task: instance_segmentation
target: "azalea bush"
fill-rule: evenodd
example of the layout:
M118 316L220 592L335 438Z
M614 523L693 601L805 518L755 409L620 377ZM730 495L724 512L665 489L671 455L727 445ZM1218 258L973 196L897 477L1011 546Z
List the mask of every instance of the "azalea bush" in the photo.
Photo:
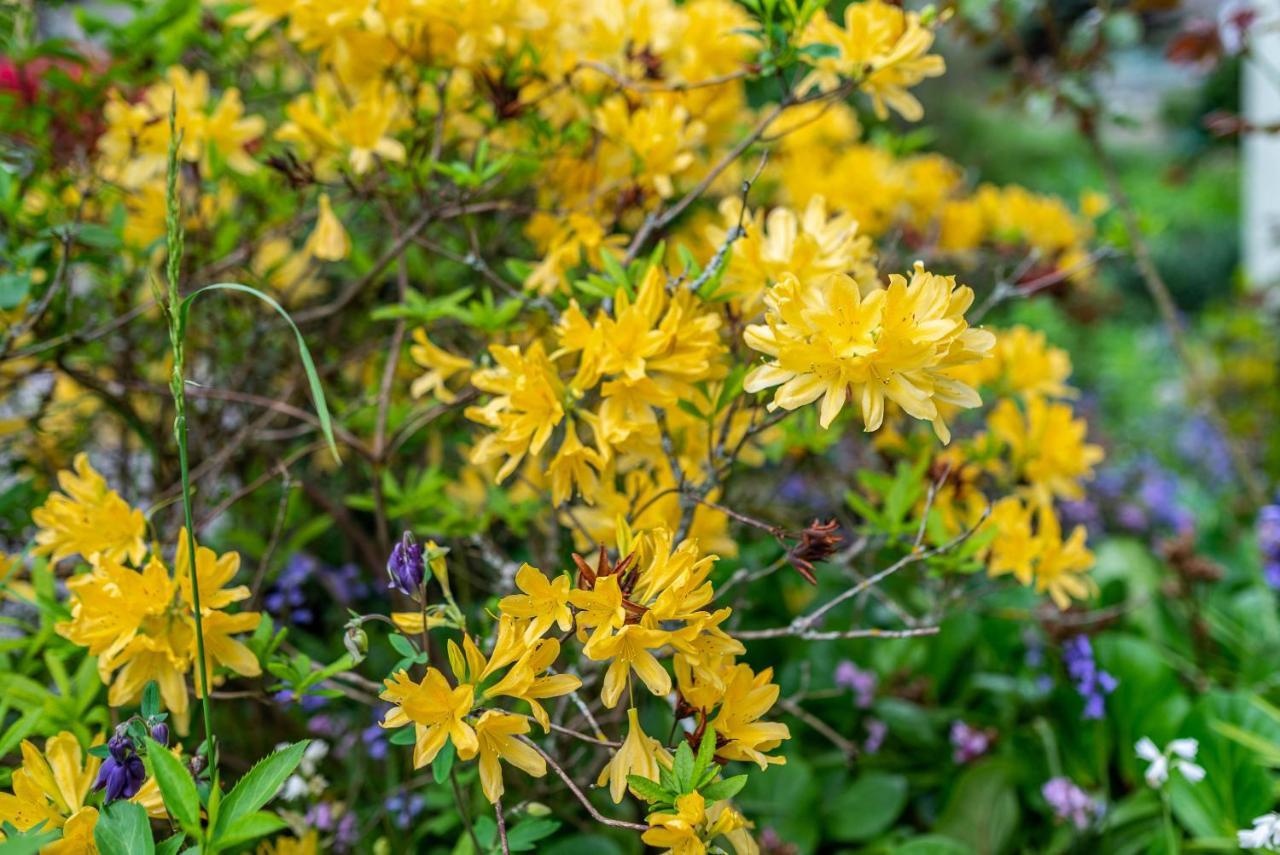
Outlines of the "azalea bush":
M1275 803L1280 731L1274 651L1280 643L1280 507L1267 504L1274 457L1264 414L1275 411L1273 317L1224 299L1189 327L1162 273L1162 247L1105 135L1118 123L1095 73L1142 36L1137 11L1107 8L1060 23L1071 36L1001 72L1009 101L1057 114L1086 155L1088 180L1068 195L992 179L946 154L921 101L948 86L942 44L974 60L1038 23L1037 11L771 0L521 2L318 0L132 3L111 16L55 8L83 37L56 39L30 7L9 13L0 89L0 379L2 670L0 674L0 852L816 852L1180 851L1280 845Z

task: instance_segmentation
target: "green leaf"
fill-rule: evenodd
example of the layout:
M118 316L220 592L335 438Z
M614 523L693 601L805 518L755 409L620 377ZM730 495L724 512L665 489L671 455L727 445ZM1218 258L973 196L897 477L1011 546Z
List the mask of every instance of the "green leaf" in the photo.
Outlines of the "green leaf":
M560 827L560 823L552 819L540 818L532 818L519 823L508 831L508 847L511 852L535 850L535 843L551 835Z
M389 743L394 745L405 746L414 744L416 740L415 729L412 727L405 727L397 730L389 737Z
M735 776L712 783L702 788L700 793L708 803L734 797L747 784L748 776L744 774Z
M404 657L413 658L417 656L419 651L412 644L409 640L399 633L394 633L389 636L389 641L391 646L400 656Z
M649 803L664 803L672 801L674 795L652 780L635 775L627 775L628 786L641 798Z
M18 307L26 298L30 290L31 282L29 274L10 272L8 273L0 274L0 310L9 310Z
M901 814L906 804L908 785L905 777L873 770L860 776L843 792L828 804L827 830L831 838L843 842L857 842L870 840L890 828Z
M156 851L145 809L141 805L127 801L118 800L105 806L100 814L94 829L94 839L98 849L104 855L150 855Z
M958 780L947 805L935 826L936 832L966 844L979 853L999 853L1007 849L1018 827L1020 811L1009 768L999 761L989 761L970 767Z
M699 782L706 771L710 769L713 763L716 746L716 735L713 727L707 727L702 737L691 775L691 782Z
M158 684L154 681L149 681L144 689L141 704L141 714L145 717L150 718L157 715L160 711L160 694Z
M185 839L185 835L180 832L171 836L159 844L156 848L156 855L177 855Z
M241 817L216 836L213 844L219 849L239 845L277 832L287 827L287 823L277 815L266 811L259 811Z
M206 292L217 290L228 290L246 293L258 298L276 310L288 323L294 333L322 432L336 461L341 462L334 437L329 412L320 379L309 350L300 331L287 311L271 297L259 290L239 283L217 283L201 288L187 296L182 302L179 310L181 330L185 331L191 304L200 295Z
M10 823L5 822L2 829L7 838L0 844L0 855L36 855L46 845L60 838L59 830L45 831L40 830L44 825L43 821L35 827L24 832L19 832Z
M146 741L148 758L168 812L185 832L198 840L201 836L201 828L199 820L200 802L194 781L184 764L166 748L148 737Z
M273 798L301 760L309 740L302 740L272 754L260 761L245 775L241 778L223 800L217 821L216 833L220 837L239 821L257 811Z
M673 767L673 774L679 793L683 794L690 791L694 778L694 766L695 762L693 753L687 741L683 741L675 753Z
M431 764L433 778L437 784L443 783L449 776L454 763L456 752L452 741L447 741L441 749ZM414 733L414 728L407 728L410 734Z

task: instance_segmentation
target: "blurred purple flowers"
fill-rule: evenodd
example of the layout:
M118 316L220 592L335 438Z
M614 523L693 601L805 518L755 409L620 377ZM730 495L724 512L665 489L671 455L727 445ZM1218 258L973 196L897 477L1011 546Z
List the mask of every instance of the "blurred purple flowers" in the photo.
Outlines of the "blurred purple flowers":
M837 665L834 675L834 681L837 687L849 689L854 695L855 705L861 709L869 708L874 700L878 679L874 672L858 668L852 661L842 660Z
M957 720L952 725L950 731L950 739L953 749L953 759L958 764L965 764L984 756L990 749L994 741L994 733L988 729L978 729L961 720Z
M1280 590L1280 504L1270 504L1262 507L1259 512L1257 523L1257 538L1263 564L1263 575L1266 582L1273 589Z
M345 607L369 596L369 585L362 579L359 567L350 563L335 567L325 564L315 557L305 553L296 553L291 556L264 598L263 604L267 612L276 618L287 618L292 624L305 626L314 622L316 614L307 600L308 587L317 584L324 588L326 598Z
M1041 792L1057 819L1064 822L1069 821L1079 830L1085 830L1101 815L1103 806L1101 802L1092 798L1068 778L1060 776L1051 779L1043 785Z
M1107 672L1097 668L1091 644L1087 636L1080 635L1070 639L1063 645L1063 658L1069 675L1084 701L1083 719L1094 720L1103 718L1105 714L1105 696L1111 694L1117 686L1117 681Z

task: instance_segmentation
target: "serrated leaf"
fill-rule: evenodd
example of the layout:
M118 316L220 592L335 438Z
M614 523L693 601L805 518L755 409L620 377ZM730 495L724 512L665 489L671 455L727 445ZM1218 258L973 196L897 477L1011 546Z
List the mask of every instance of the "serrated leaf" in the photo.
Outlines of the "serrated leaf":
M744 774L735 776L712 783L700 789L703 798L709 803L732 798L744 787L748 780L748 776Z
M195 783L187 768L166 748L147 736L146 741L148 758L168 812L184 831L193 837L199 838L202 834L199 819L200 802Z
M272 754L260 761L245 775L240 779L224 799L218 816L217 829L219 836L241 819L258 811L273 798L301 760L309 740L302 740Z

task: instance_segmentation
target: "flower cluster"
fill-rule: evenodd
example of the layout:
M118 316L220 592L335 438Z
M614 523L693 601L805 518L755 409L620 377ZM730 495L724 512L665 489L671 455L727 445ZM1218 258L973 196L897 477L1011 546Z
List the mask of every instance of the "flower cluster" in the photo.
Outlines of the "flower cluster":
M143 540L145 525L141 510L131 509L104 481L83 455L76 459L76 475L62 472L61 481L65 493L54 493L32 516L39 527L36 538L40 548L57 559L78 554L89 566L89 571L68 580L71 618L57 625L58 633L98 658L98 674L110 688L108 700L114 707L137 701L146 685L155 680L166 706L184 732L189 711L189 691L185 680L198 656L187 530L180 531L172 573L154 546L149 552ZM262 673L257 657L234 635L255 630L261 616L256 612L230 613L226 608L250 596L245 585L228 587L240 568L236 552L218 556L209 548L197 547L195 560L209 684L214 685L222 668L247 677ZM200 679L194 680L196 693L202 692Z
M1087 720L1095 720L1103 718L1105 713L1105 697L1113 692L1118 684L1115 678L1106 671L1098 668L1088 636L1078 635L1068 640L1063 646L1063 657L1068 673L1081 697L1084 701L1083 718Z

